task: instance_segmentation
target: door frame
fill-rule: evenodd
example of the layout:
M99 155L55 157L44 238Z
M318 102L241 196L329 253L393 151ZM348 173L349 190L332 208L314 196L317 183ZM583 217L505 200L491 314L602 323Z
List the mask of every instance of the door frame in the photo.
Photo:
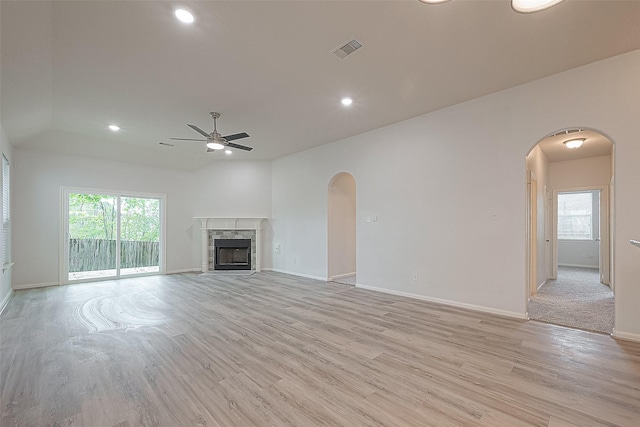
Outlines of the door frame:
M348 277L357 277L357 230L358 226L357 217L357 182L353 174L349 172L344 171L335 174L330 181L327 190L327 281L334 281ZM337 181L343 178L348 178L352 183L354 187L354 193L350 201L353 203L354 209L353 215L347 217L337 214L334 209L335 205L334 195L332 194L332 190ZM332 256L333 250L349 251L349 256L353 256L353 271L342 271L337 274ZM352 228L353 233L349 242L352 249L348 247L344 247L344 240L340 243L336 243L333 238L333 229L339 225L349 224L346 228Z
M126 277L134 277L147 276L161 274L166 274L166 194L114 190L95 188L76 187L60 186L60 208L59 261L59 284L78 283L121 279L119 265L120 261L119 256L119 250L116 262L117 275L109 277L69 281L68 263L69 251L67 235L68 224L69 198L69 194L74 193L97 194L117 197L117 209L118 213L117 228L117 239L119 242L120 230L120 197L134 197L156 199L160 200L160 207L159 211L160 217L159 244L159 273L154 273L127 275Z
M603 185L599 186L589 186L553 189L553 230L552 234L553 250L553 277L557 278L558 266L558 249L557 226L558 216L557 207L558 193L570 192L591 191L600 190L599 217L600 245L599 250L599 271L601 283L611 286L611 259L612 237L610 231L610 227L611 223L610 214L611 209L609 193L609 185Z
M534 171L527 169L527 197L526 201L527 209L526 208L527 216L526 250L527 256L527 281L528 285L527 300L532 296L536 294L538 286L537 279L537 190L537 180Z

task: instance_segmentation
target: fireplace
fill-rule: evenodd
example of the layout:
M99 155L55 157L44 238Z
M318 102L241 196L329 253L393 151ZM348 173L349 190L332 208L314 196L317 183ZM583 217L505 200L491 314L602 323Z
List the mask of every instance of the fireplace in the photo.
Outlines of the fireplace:
M251 239L214 239L214 270L252 270L251 257Z
M200 227L202 234L202 272L205 273L209 271L219 270L220 268L216 266L216 255L217 251L215 241L228 239L235 240L250 239L249 263L248 267L242 267L251 271L261 272L261 249L262 223L268 219L264 218L227 218L205 217L195 217L200 223ZM240 257L240 250L235 254ZM231 264L234 264L232 257Z

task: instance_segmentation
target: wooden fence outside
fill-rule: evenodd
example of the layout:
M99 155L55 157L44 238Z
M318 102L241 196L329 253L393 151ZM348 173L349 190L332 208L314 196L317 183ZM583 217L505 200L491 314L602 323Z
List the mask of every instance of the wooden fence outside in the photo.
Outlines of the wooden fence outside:
M69 272L95 271L98 270L110 270L116 268L116 241L103 239L70 239L69 246ZM159 265L159 242L137 241L120 241L121 255L121 263L120 268L127 268L157 266Z

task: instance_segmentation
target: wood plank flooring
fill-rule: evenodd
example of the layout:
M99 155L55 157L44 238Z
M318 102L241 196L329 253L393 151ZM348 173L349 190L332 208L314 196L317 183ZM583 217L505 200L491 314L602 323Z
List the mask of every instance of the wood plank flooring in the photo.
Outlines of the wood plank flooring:
M0 426L345 426L537 426L640 426L640 344L616 341L607 336L545 324L515 320L323 282L268 272L246 277L185 274L136 278L16 292L0 319Z

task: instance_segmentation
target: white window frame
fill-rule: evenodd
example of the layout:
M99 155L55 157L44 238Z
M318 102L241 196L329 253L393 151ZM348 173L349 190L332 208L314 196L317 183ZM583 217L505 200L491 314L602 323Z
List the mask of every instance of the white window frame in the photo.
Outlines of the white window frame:
M60 248L59 273L60 271L59 283L63 284L89 282L104 280L111 280L148 275L166 274L166 194L110 190L106 189L92 188L70 187L62 186L60 193L61 201L60 244ZM160 199L159 266L159 272L155 273L121 276L119 267L120 259L117 260L117 275L104 278L98 278L83 280L69 280L69 270L68 266L69 252L68 238L69 234L68 228L69 214L69 195L75 193L97 194L111 196L117 198L117 208L118 212L117 227L117 247L119 246L120 232L120 197L132 197Z
M593 201L594 192L590 190L582 190L578 191L559 191L557 196L558 206L557 219L558 228L558 232L557 239L560 241L593 241L599 236L594 236L594 210L593 206L594 200ZM589 236L585 237L561 237L559 227L560 229L560 218L563 216L570 216L568 215L560 215L560 199L563 194L588 194L590 199L589 218L590 223L589 230ZM582 216L587 216L585 215L579 215Z
M4 152L2 155L2 197L3 201L2 218L2 271L3 273L10 268L13 264L11 260L11 196L11 182L10 163Z

